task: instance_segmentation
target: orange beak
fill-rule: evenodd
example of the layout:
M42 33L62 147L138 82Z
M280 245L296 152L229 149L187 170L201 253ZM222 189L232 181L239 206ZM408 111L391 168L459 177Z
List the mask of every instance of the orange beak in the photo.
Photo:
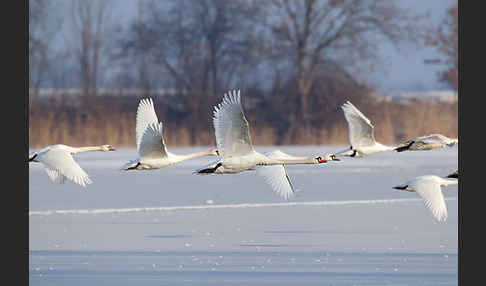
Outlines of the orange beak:
M109 151L115 151L117 150L113 147L111 147L110 146Z
M335 157L331 160L336 161L340 161L340 159L336 157Z
M327 161L328 160L320 159L317 161L320 163L326 163Z

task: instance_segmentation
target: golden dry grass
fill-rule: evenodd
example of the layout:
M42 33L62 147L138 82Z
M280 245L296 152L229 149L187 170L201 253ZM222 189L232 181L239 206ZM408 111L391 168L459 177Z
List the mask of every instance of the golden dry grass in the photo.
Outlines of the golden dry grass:
M76 146L110 144L120 147L135 147L135 115L136 109L128 111L113 107L105 108L100 105L84 114L74 109L51 105L40 108L31 108L29 119L29 147L36 148L59 143ZM394 144L412 137L434 133L439 133L451 137L458 137L458 104L413 102L407 105L390 102L370 102L361 104L358 108L375 124L375 139L385 144ZM276 127L267 122L262 122L257 125L250 123L252 140L254 145L277 145L281 144L304 145L348 144L348 130L346 122L342 113L338 113L338 117L332 126L324 126L317 128L304 128L297 125L289 127L284 134L278 134ZM164 134L167 145L172 146L215 145L213 127L209 126L203 130L191 131L190 126L185 126L183 122L164 122Z

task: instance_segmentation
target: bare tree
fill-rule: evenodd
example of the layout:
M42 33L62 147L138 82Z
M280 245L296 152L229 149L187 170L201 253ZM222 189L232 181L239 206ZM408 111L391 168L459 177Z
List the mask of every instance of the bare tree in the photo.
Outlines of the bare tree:
M258 13L258 6L248 1L235 0L231 1L217 0L175 0L161 3L157 1L140 2L144 7L144 16L134 23L128 36L122 42L123 51L141 54L146 62L148 56L152 61L165 69L169 74L173 83L181 88L208 91L214 93L231 84L235 77L235 73L251 66L255 61L251 51L253 40L250 26Z
M46 0L29 0L29 86L35 89L35 94L37 95L41 84L45 79L49 67L50 59L56 55L50 45L50 42L58 32L60 27L60 19L51 12L56 10L54 9L52 1Z
M437 48L445 58L445 60L438 59L433 61L429 61L425 63L437 63L446 65L446 69L440 72L439 77L440 81L444 82L456 90L458 89L458 6L457 2L448 9L445 17L438 27L430 29L426 35L426 43Z
M161 74L158 79L158 86L172 87L178 90L177 96L169 97L174 114L190 117L191 128L209 128L207 113L211 105L215 103L217 95L229 88L242 87L249 70L257 65L257 54L253 52L254 44L254 32L251 28L259 14L258 6L249 1L239 0L228 1L222 0L173 0L161 2L157 1L142 2L144 15L132 24L130 31L120 39L120 53L117 57L125 57L129 54L138 61L140 69L145 62L163 69L165 73Z
M414 22L407 11L400 8L395 2L387 0L371 0L367 1L357 0L272 0L266 8L269 15L274 15L278 17L266 17L264 23L274 37L273 41L269 41L266 49L270 53L271 58L290 61L295 68L296 83L299 95L299 118L305 124L309 123L310 116L309 95L318 78L321 77L326 65L340 68L327 71L346 74L347 66L351 67L376 57L378 43L385 40L395 44L414 40Z
M101 75L100 71L103 49L109 36L111 26L110 19L110 9L111 1L107 0L75 0L72 6L72 21L74 32L76 39L75 55L79 64L79 68L80 83L85 95L96 95L99 81Z

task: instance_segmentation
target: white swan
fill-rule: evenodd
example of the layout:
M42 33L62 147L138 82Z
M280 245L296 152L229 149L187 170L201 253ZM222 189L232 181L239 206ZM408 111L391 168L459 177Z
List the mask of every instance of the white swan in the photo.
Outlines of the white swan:
M442 193L441 186L453 185L458 184L458 170L446 177L447 178L456 178L454 179L446 179L433 175L419 176L401 185L393 187L395 189L416 192L423 199L426 206L432 213L435 219L439 221L445 221L447 218L447 210L444 198Z
M394 150L395 147L384 145L375 141L374 134L374 127L369 119L360 112L351 102L348 101L341 106L348 124L350 147L342 151L336 153L336 155L355 157L365 157L374 153Z
M211 155L217 156L219 154L216 148L205 152L200 152L184 155L177 155L167 151L164 140L162 130L162 122L159 122L155 111L152 99L142 99L138 106L136 120L136 142L139 158L128 162L121 168L124 170L142 170L157 169L193 158Z
M93 151L115 151L115 148L111 145L106 145L87 147L73 147L59 144L48 146L35 153L34 153L29 156L29 162L39 162L44 165L46 173L53 182L58 183L64 183L66 178L84 187L92 182L88 175L86 173L78 164L74 159L72 155L82 152Z
M429 135L418 137L408 140L401 144L399 144L395 150L398 152L406 151L408 150L412 151L425 150L429 150L437 148L452 147L459 143L457 138L449 138L443 135L439 134L432 134Z
M213 174L238 173L244 171L256 169L258 174L260 174L271 187L273 191L286 199L290 198L294 193L292 185L284 167L287 164L315 164L324 163L330 160L340 161L334 154L327 154L321 157L294 157L277 150L265 155L257 152L253 148L249 132L249 125L244 115L241 104L240 90L230 92L224 95L223 101L215 108L213 121L217 146L220 156L219 160L205 167L196 170L195 173L200 174Z

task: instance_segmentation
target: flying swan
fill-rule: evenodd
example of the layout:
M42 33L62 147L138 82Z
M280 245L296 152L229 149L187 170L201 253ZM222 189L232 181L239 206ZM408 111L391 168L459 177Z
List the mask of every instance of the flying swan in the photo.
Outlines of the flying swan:
M375 141L374 134L374 127L369 119L354 106L351 102L347 101L341 107L344 112L345 117L348 124L350 147L335 154L338 155L352 157L365 157L374 153L394 150L396 147L387 146Z
M84 187L92 182L88 175L86 173L78 164L74 159L72 155L82 152L93 151L115 151L115 148L111 145L106 145L87 147L73 147L60 144L46 146L38 152L34 153L29 156L29 162L39 162L43 164L46 172L49 177L53 182L61 184L65 182L66 178Z
M411 151L428 150L437 148L452 147L459 143L457 138L449 138L443 135L439 134L432 134L429 135L418 137L408 140L401 144L395 149L397 152L401 152L409 150Z
M167 150L163 136L162 129L162 122L159 122L155 111L152 99L142 99L138 106L136 118L136 142L139 158L128 162L121 168L124 170L144 170L157 169L181 162L182 161L198 157L212 155L217 156L218 152L217 149L213 149L206 152L200 152L184 155L177 155L172 153Z
M216 162L195 171L196 174L231 174L238 173L249 170L256 170L259 175L263 176L265 182L269 184L274 192L286 199L293 196L294 190L286 171L283 165L294 164L314 164L325 163L329 160L340 161L334 154L327 154L317 157L296 157L289 155L277 150L269 153L263 154L256 152L253 148L249 132L249 125L244 115L241 104L240 91L233 90L225 94L223 100L219 105L215 107L213 121L217 146L220 156Z
M458 184L458 170L446 177L454 179L446 179L433 175L419 176L401 185L393 187L394 189L403 190L411 192L416 192L423 199L425 206L429 209L436 220L441 221L445 221L447 218L447 210L444 198L442 193L441 186L445 186Z

